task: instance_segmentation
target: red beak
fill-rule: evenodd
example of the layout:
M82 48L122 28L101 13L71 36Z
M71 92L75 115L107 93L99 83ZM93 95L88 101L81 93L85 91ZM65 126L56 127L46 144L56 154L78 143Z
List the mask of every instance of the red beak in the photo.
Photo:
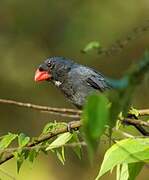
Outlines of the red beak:
M39 69L36 70L38 71L36 71L34 79L36 82L41 81L47 80L51 78L51 75L46 71L39 71Z

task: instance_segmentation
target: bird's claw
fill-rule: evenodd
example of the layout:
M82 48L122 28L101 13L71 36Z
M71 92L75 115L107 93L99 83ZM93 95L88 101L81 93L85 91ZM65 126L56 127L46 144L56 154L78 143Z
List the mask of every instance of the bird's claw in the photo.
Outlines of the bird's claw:
M75 121L73 122L74 121L70 122L67 124L67 131L71 133L72 133L74 128L72 128L73 123L75 123ZM75 130L78 130L78 128L75 128Z

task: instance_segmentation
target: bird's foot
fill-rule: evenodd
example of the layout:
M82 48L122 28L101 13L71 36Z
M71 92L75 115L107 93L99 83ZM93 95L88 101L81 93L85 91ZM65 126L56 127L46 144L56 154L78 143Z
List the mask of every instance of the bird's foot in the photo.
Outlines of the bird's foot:
M75 122L76 124L76 121L72 121L67 124L67 128L68 132L72 133L73 131L73 129L75 130L78 130L80 128L75 128L76 129L73 128L72 128L72 126Z

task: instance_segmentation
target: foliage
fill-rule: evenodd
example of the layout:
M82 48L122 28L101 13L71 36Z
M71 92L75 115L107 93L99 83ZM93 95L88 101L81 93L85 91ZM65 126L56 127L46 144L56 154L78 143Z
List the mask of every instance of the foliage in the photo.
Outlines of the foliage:
M127 164L139 162L147 162L149 159L149 138L136 138L138 139L133 138L129 138L120 141L116 143L110 148L107 151L104 157L104 159L102 163L100 171L96 179L98 179L104 174L111 169L113 169L116 165L123 164ZM128 169L127 170L128 172Z
M122 123L124 119L131 115L132 119L141 118L138 110L132 107L130 109L132 96L137 84L141 82L149 68L149 56L147 52L144 57L144 58L127 73L122 80L116 82L119 88L115 91L110 91L105 94L98 93L92 95L88 98L83 110L81 117L81 122L83 127L81 130L81 134L74 126L72 132L68 132L67 123L51 122L45 125L40 136L37 138L31 138L23 133L17 134L9 133L1 137L0 144L0 162L6 162L2 160L9 154L8 159L15 157L17 164L17 171L19 172L22 165L25 160L29 161L32 164L40 152L44 152L46 154L49 152L55 153L59 160L64 164L66 160L65 154L65 150L67 147L71 147L78 157L81 159L82 138L85 145L86 145L89 153L89 158L92 160L97 153L98 146L102 137L106 135L113 143L106 152L100 169L96 179L97 180L106 173L116 167L117 168L116 172L117 180L134 180L137 176L143 167L149 160L149 137L138 137L129 133L129 138L126 136L117 140L114 134L120 132L124 135L126 135L125 130ZM95 45L94 43L87 46L88 51ZM111 85L115 85L115 81L111 81ZM124 86L122 85L124 80ZM79 125L75 127L81 127Z
M84 53L86 53L94 49L98 50L98 52L101 47L100 43L97 41L92 41L90 42L86 45L82 51Z
M92 159L94 153L98 146L99 142L101 136L105 130L106 127L109 123L109 113L108 104L109 102L107 98L103 95L93 95L89 97L84 109L82 117L83 121L83 130L86 142L87 142L88 146L89 154Z

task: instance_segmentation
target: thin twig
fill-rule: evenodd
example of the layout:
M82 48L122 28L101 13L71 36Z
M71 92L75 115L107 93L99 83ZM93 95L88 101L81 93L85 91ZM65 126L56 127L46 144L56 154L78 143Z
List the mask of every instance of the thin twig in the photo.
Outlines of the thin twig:
M65 117L69 118L78 119L76 120L80 119L80 115L76 114L77 115L73 114L61 113L57 112L47 111L39 111L42 113L46 113L55 115L61 117Z
M0 154L7 153L12 153L16 151L22 150L26 150L41 149L45 149L50 145L35 145L37 146L27 147L17 147L7 148L3 150L0 150ZM83 141L79 142L77 142L69 143L62 146L66 147L70 147L83 146L87 146L87 144Z
M126 124L137 125L148 127L149 127L149 123L148 122L137 119L125 118L121 121Z
M14 105L21 107L29 108L33 109L38 110L41 112L54 114L56 115L60 115L61 113L61 116L69 117L72 117L68 114L73 115L72 118L79 118L79 114L80 116L82 112L81 110L66 108L58 108L46 106L38 105L30 103L25 103L17 101L4 99L0 99L0 103ZM140 116L142 116L149 115L149 109L142 109L140 110L136 110L138 111Z
M18 106L23 107L30 108L41 111L46 111L54 113L54 112L58 113L62 113L75 114L79 114L77 115L81 114L81 111L76 109L62 108L58 108L46 106L43 106L29 103L25 103L17 101L4 99L0 99L0 103L7 104L15 105Z
M68 124L66 124L66 127L60 128L54 131L55 132L50 132L37 138L35 141L29 143L26 147L33 147L41 143L54 137L58 135L63 133L68 132L68 127L67 129ZM4 157L0 159L0 164L2 164L7 161L13 158L15 156L11 153L4 156ZM74 130L78 129L81 125L81 122L79 121L73 121L69 123L71 124L71 129Z
M98 53L101 55L103 54L106 55L112 55L117 52L119 52L126 47L129 43L137 38L139 38L137 37L144 34L144 33L149 31L149 20L147 20L143 25L135 28L125 37L121 40L114 41L116 42L114 43L108 48L103 48L99 49Z

